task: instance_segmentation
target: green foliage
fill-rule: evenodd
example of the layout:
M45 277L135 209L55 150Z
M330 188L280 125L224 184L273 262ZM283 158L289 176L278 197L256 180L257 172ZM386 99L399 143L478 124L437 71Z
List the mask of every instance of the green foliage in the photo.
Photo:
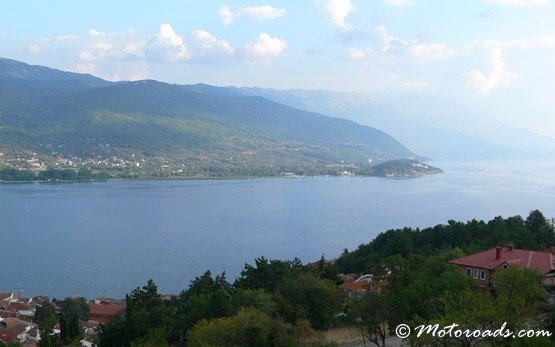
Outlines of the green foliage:
M469 290L458 292L447 293L443 296L444 304L444 312L438 321L445 325L456 323L463 329L495 330L501 328L509 329L513 332L526 328L539 327L537 304L545 301L546 293L542 286L542 276L535 271L517 266L513 266L506 269L496 271L496 291L492 293L474 290ZM515 339L511 337L505 338L501 337L484 339L494 344L506 342L512 346L544 345L547 339L541 338L527 338ZM476 338L461 337L455 340L467 347L481 341Z
M329 280L323 279L315 274L309 273L302 273L296 277L283 280L278 287L276 291L277 312L289 322L296 322L306 318L315 329L326 329L331 325L334 315L338 312L340 304L339 293L335 283Z
M162 340L167 342L174 341L179 339L175 332L177 323L176 320L175 309L167 303L162 301L158 292L157 287L153 280L149 280L146 285L141 288L134 289L130 294L126 295L127 308L125 318L118 318L101 327L99 338L99 344L102 346L112 346L117 347L134 345L137 346L150 346Z
M37 306L36 309L34 316L34 320L35 322L40 324L43 320L55 317L56 313L56 309L54 305L47 301Z
M283 280L296 277L305 270L299 258L291 261L275 260L269 260L263 257L262 257L255 260L255 265L246 264L239 278L235 281L234 285L239 288L258 289L263 289L271 293L275 292L278 286Z
M5 342L0 340L0 347L23 347L23 345L21 343L17 342Z
M543 276L534 270L512 266L507 269L496 271L495 275L496 291L496 309L498 316L503 318L508 324L509 328L520 328L524 327L526 320L536 315L536 308L537 304L545 301L547 296L546 292L541 286Z
M33 170L20 170L12 168L4 168L0 170L0 181L11 182L47 181L86 181L103 179L107 179L108 175L104 172L93 172L87 169L76 170L70 169L49 169L44 171L40 171L37 175Z
M380 160L414 157L413 153L392 137L376 129L338 118L328 117L300 110L232 89L198 85L182 86L150 81L112 83L90 76L72 74L1 59L0 64L0 112L2 116L0 127L0 146L26 150L50 157L53 152L69 157L95 158L99 155L106 159L115 156L124 157L131 152L140 154L151 161L160 158L170 159L174 165L182 169L181 175L185 177L203 177L274 176L286 172L309 175L338 174L344 170L343 165L349 164L362 174L374 170L367 164L369 158ZM111 171L122 175L158 176L173 175L156 166L148 169ZM385 174L392 170L407 172L407 166L397 162L381 173Z
M166 328L162 327L158 327L150 330L148 334L143 338L140 339L136 342L132 342L131 345L133 347L169 347L170 332Z
M201 276L194 279L191 283L188 290L181 293L179 303L179 309L181 325L184 331L191 329L199 320L221 317L225 317L233 314L232 297L231 287L227 281L224 274L217 276L213 278L209 270Z
M235 312L239 311L240 308L251 307L255 308L260 311L266 314L270 315L274 315L276 311L276 304L272 295L264 290L262 289L234 289L233 294L231 298L232 307Z
M370 292L361 297L354 296L347 298L345 305L345 314L350 325L357 327L364 339L372 342L378 346L385 346L385 339L388 334L387 323L390 319L390 312L384 293L380 292Z
M543 216L540 211L531 211L526 221L519 216L505 218L497 217L488 222L474 220L464 223L450 220L447 225L439 225L421 230L408 228L389 230L380 234L372 241L365 245L360 245L356 251L345 253L337 260L338 271L349 272L366 272L370 270L383 259L396 254L404 256L411 254L432 255L447 249L458 247L466 253L474 252L513 242L516 247L535 250L552 246L555 242L555 232L553 227Z
M232 317L203 321L197 324L187 335L188 347L201 346L205 347L212 346L243 346L247 347L270 346L300 346L299 339L296 335L294 328L280 320L270 316L253 308L245 308L236 315Z
M126 320L123 318L116 318L108 323L101 326L99 333L99 346L114 347L120 347L129 345L129 341L132 337L129 336L126 330Z
M303 319L308 319L314 328L322 329L330 326L333 315L337 313L340 304L339 295L336 287L336 283L326 278L332 273L323 270L323 265L319 268L304 267L298 258L291 261L269 260L263 257L255 260L255 265L246 264L240 276L235 282L235 287L239 288L263 290L273 295L275 309L278 315L284 317L286 321L293 323Z
M4 168L0 170L0 181L8 181L6 182L14 181L19 182L32 181L36 179L34 172L30 170L19 170L12 168Z
M153 280L149 280L146 285L141 288L134 289L126 298L127 306L125 320L126 334L130 338L130 342L147 337L151 334L154 329L161 328L166 328L170 332L173 325L172 315L174 311L171 307L166 306L161 300L155 284Z
M56 323L56 318L53 314L49 316L45 316L40 319L39 324L40 340L38 343L38 347L54 347L59 345L59 339L57 335L52 335L53 331L54 324Z
M422 320L427 321L435 319L442 311L442 303L440 298L448 293L456 293L476 287L469 278L463 275L457 267L446 263L446 259L449 255L441 254L434 256L426 257L418 255L412 255L405 257L398 255L387 258L376 267L373 281L387 283L381 294L381 302L387 306L387 322L394 327L401 323L410 324L414 321Z
M81 297L74 298L66 298L62 303L60 311L60 325L61 331L60 336L61 340L67 343L81 336L81 333L79 324L79 320L88 320L89 316L89 308L85 299Z

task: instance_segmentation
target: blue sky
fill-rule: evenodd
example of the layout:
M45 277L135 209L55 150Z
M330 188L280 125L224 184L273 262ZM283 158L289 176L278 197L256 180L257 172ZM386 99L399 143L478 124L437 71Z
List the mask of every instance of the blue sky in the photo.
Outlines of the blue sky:
M61 1L0 0L0 56L71 71L91 73L110 80L151 78L169 82L284 88L325 89L379 94L434 93L468 104L509 124L555 137L555 113L552 106L555 94L552 84L555 78L555 2L547 0L351 0L241 1L175 0Z

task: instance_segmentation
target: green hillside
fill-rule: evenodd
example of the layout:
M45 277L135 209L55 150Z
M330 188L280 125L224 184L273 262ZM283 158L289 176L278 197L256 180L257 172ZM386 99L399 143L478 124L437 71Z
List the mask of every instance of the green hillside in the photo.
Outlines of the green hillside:
M72 158L83 165L113 167L98 162L116 158L122 163L119 167L122 171L155 170L166 167L168 171L184 170L217 171L221 169L234 171L268 169L274 174L286 170L307 174L311 169L323 173L336 171L345 166L367 165L369 161L375 163L393 159L416 158L414 154L399 142L384 132L346 120L303 111L256 96L246 96L231 89L202 85L175 85L150 80L114 83L91 76L65 72L0 58L0 145L6 153L34 153L47 164L59 162L59 158Z

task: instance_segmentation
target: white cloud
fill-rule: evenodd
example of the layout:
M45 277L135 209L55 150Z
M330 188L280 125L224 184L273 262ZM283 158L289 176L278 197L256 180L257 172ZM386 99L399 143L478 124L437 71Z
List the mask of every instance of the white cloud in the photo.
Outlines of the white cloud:
M552 0L483 0L487 3L495 4L504 6L515 7L536 7L547 6L551 4Z
M356 7L352 4L350 0L317 0L316 2L320 5L326 15L338 28L343 29L350 29L346 21L347 16L352 12L356 10Z
M183 38L176 33L170 24L161 24L159 32L152 36L144 48L145 55L148 59L169 62L175 62L187 60L191 57L191 53L185 44Z
M286 8L279 8L268 5L256 6L250 6L239 9L234 12L229 6L223 5L219 10L219 15L222 19L224 24L228 25L238 21L240 17L245 17L251 19L260 21L263 20L271 20L283 17L286 12Z
M414 58L417 59L444 59L454 54L453 50L443 43L424 43L417 40L410 40L394 36L390 34L385 26L381 25L376 28L378 41L374 46L361 49L350 47L347 50L346 58L355 59L364 59L370 57Z
M390 35L386 27L382 25L377 27L377 32L381 39L382 43L381 52L385 54L399 56L404 54L409 44L408 40L407 40Z
M489 50L489 64L492 70L487 75L480 71L476 70L472 70L466 71L463 75L467 80L476 90L482 94L487 94L497 87L509 84L513 80L518 76L509 70L505 61L504 54L507 51L523 49L529 49L541 47L555 47L555 36L543 35L542 36L523 39L501 40L493 40L477 41L473 43L473 47L483 47Z
M486 75L482 71L474 70L466 71L463 75L469 84L482 94L487 94L497 87L508 84L512 80L518 76L510 71L508 69L501 50L499 47L493 47L490 51L489 63L491 67L491 71Z
M438 43L418 43L411 46L408 50L413 57L421 59L442 59L451 56L453 53L447 46L446 44Z
M100 35L104 34L102 32L95 29L90 29L86 32L90 35L97 36L95 35Z
M372 53L365 50L357 49L350 47L347 50L347 56L349 59L353 59L358 60L366 58L369 53Z
M232 24L235 18L234 14L229 6L223 5L219 10L219 15L222 19L224 24L227 25Z
M31 44L27 46L27 51L28 51L33 54L37 54L40 53L41 49L40 45L36 44Z
M261 33L256 42L246 45L246 55L252 59L258 60L264 63L267 63L276 57L283 52L287 45L286 41L278 38L272 38L269 34L265 33Z
M98 30L92 29L81 35L66 35L40 39L30 43L27 47L27 51L33 54L54 55L57 60L64 61L70 70L80 72L93 73L105 78L116 79L131 79L147 75L148 67L150 62L185 63L233 64L254 63L268 64L276 57L282 53L286 46L286 41L273 37L263 32L255 42L247 45L234 47L229 41L219 38L204 29L195 30L186 36L176 33L171 24L161 24L158 32L151 35L141 35L132 30L122 33L104 33Z
M4 30L0 29L0 36L7 34L6 33Z
M221 61L221 58L232 57L236 52L236 50L228 41L219 39L212 34L204 30L196 30L191 33L191 48L193 52L193 56L199 58L203 57L211 61Z

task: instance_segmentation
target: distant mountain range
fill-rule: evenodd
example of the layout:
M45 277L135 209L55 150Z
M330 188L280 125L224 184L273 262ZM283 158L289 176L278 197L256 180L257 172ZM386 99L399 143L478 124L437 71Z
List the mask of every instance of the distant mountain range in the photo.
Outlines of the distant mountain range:
M397 95L379 98L357 93L334 92L323 90L283 90L252 88L240 88L243 95L261 96L274 101L312 112L323 112L329 115L349 119L361 124L375 127L387 132L402 142L417 153L437 159L491 159L525 157L552 157L555 152L555 139L539 135L526 130L510 127L487 115L454 101L435 95L422 94L408 95Z
M245 166L290 167L311 165L324 167L348 165L362 165L394 159L419 158L414 153L388 134L372 127L360 125L350 120L326 116L310 111L301 110L240 89L215 87L207 85L177 85L148 80L133 82L111 82L89 75L72 73L31 65L8 59L0 59L0 151L22 153L34 152L47 156L106 158L118 156L130 165L134 158L155 158L160 165L171 166L180 163L182 167L194 163L204 167L223 165L230 167Z

